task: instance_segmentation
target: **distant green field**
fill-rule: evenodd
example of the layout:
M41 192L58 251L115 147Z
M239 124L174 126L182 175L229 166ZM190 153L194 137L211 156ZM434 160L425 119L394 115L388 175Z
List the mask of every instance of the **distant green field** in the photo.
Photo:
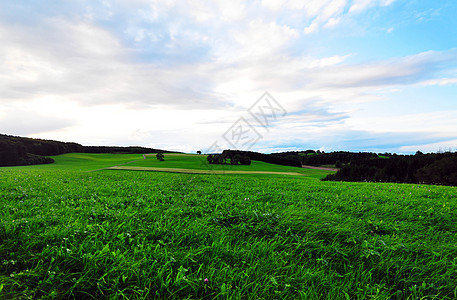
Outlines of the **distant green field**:
M38 170L62 170L85 171L95 171L115 166L132 167L172 168L198 170L205 170L210 173L214 170L241 171L260 171L272 173L273 172L290 172L303 174L310 178L316 179L320 179L333 172L292 167L270 164L254 160L250 166L213 165L207 164L206 155L180 154L165 154L165 161L160 161L155 158L155 155L146 155L146 160L142 154L98 154L76 153L71 153L52 157L56 162L52 164L2 168L6 169ZM281 177L286 175L280 174L248 174L251 176L277 176Z
M61 170L84 171L93 171L117 165L121 165L137 160L143 159L142 154L102 154L80 153L71 153L52 157L56 163L41 165L11 167L1 168L4 169L29 170Z
M183 167L198 170L194 156L173 157L166 154L164 163L152 158L143 159L142 155L69 154L55 157L56 164L24 167L0 168L0 299L457 299L457 188L420 185L366 183L320 182L317 176L202 175L108 170L104 168L121 165ZM254 162L251 170L285 170L289 167L271 166Z
M251 165L238 165L234 166L230 165L209 165L206 159L207 155L175 154L165 154L165 161L159 161L152 155L146 157L146 159L135 161L125 166L126 167L142 167L165 168L174 168L216 171L220 170L233 171L253 171L276 172L287 172L298 173L315 178L320 179L333 172L319 170L315 170L271 164L259 161L252 161Z

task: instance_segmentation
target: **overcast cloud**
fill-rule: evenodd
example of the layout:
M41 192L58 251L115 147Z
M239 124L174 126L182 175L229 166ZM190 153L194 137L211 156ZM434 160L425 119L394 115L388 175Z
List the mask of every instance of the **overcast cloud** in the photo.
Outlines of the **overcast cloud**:
M395 152L436 151L440 148L457 148L457 39L456 2L451 0L432 2L383 0L269 1L227 1L120 0L116 1L4 1L0 15L0 133L78 142L89 145L139 145L189 151L205 149L217 140L226 147L221 135L241 117L247 118L263 137L252 150L269 151L308 149ZM247 110L267 90L288 112L280 118L267 130L250 119Z

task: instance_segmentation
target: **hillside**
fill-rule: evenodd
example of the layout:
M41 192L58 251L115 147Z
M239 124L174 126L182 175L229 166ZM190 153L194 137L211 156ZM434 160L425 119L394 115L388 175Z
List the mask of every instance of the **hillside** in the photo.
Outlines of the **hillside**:
M163 152L174 152L166 150L142 147L129 147L107 146L86 146L76 143L72 143L49 140L37 139L0 134L0 166L11 166L28 165L54 163L53 159L45 156L51 156L74 152L77 153L140 153Z
M16 169L27 171L30 170L48 170L59 171L63 170L91 172L105 170L143 171L177 173L202 174L232 174L256 176L270 176L282 177L299 176L303 179L308 179L319 180L330 174L335 173L330 171L291 167L266 163L258 161L252 161L252 164L248 166L236 165L210 165L204 155L173 153L165 153L165 160L161 161L157 160L154 154L126 154L106 153L102 154L98 153L68 153L66 154L49 157L56 161L52 164L14 167ZM5 171L10 168L4 167Z
M251 160L268 164L268 168L272 168L271 164L295 168L305 166L323 166L330 170L338 167L338 172L329 174L324 180L337 181L415 183L457 186L457 153L431 153L425 154L418 152L414 155L402 155L386 153L382 154L367 152L355 152L339 151L327 153L320 151L311 150L266 154L250 151L224 150L220 156L229 158L234 156L247 157ZM11 166L45 164L53 163L55 159L48 157L68 153L100 153L123 154L142 154L162 152L179 153L160 149L141 147L95 146L86 146L76 143L69 143L50 140L35 139L4 135L0 134L0 166ZM205 167L212 169L221 167L214 165ZM149 166L136 166L143 168L152 168ZM289 172L300 172L296 169ZM170 164L166 162L160 166ZM196 164L202 164L199 160ZM182 160L177 163L181 164Z

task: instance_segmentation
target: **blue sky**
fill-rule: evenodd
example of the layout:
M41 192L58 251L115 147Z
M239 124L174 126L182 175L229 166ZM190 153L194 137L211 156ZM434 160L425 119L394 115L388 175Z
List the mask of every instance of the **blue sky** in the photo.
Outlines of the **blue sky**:
M0 14L0 133L77 142L88 145L140 145L192 152L210 148L216 144L221 148L234 147L228 133L241 117L258 137L254 143L234 146L264 152L312 149L412 153L416 151L433 152L457 148L457 2L453 0L431 1L407 0L298 0L214 1L139 0L97 1L2 1ZM248 111L267 91L286 112L273 118L266 128Z

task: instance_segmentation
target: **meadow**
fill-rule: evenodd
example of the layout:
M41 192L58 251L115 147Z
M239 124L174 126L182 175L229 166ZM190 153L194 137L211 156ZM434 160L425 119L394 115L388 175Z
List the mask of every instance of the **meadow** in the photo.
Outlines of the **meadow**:
M194 158L165 157L166 161L162 162L139 155L105 154L69 154L55 157L55 165L0 168L0 299L145 299L457 299L457 191L455 187L398 184L323 182L319 181L328 171L291 168L302 175L246 174L186 174L105 169L114 166L127 166L199 169ZM252 166L239 166L253 170L288 171L288 167L253 162Z

